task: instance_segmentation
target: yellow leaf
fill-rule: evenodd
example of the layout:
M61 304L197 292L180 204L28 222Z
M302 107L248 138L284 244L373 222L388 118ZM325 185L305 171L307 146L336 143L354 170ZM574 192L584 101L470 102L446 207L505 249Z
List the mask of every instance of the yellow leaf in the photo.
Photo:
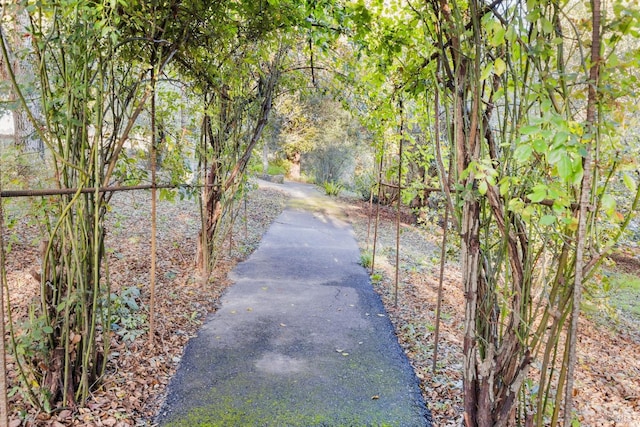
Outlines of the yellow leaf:
M79 334L73 334L72 332L71 337L71 344L76 344L80 342L81 340L81 335Z
M495 75L499 76L503 74L505 72L506 68L506 63L501 58L497 58L494 62L494 71Z
M489 63L482 69L481 74L479 80L482 81L486 80L492 71L493 69L493 64Z

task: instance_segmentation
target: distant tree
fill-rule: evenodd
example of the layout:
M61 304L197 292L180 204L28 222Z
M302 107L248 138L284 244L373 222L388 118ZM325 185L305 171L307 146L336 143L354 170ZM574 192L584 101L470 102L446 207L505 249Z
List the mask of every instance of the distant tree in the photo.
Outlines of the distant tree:
M353 187L355 170L360 160L358 156L366 156L370 151L369 146L364 139L367 135L357 119L344 109L343 105L326 96L318 96L309 108L314 111L316 127L321 131L317 134L315 147L308 153L305 165L305 169L314 176L317 183L334 182L341 182Z
M317 125L315 113L308 103L296 96L284 96L278 100L276 118L280 123L278 135L279 145L286 158L290 167L288 173L289 177L298 181L301 177L301 163L303 154L311 151L317 144L317 139L319 132Z
M35 89L34 59L31 53L32 36L29 31L29 17L23 5L15 4L5 15L5 25L10 27L9 36L7 40L8 60L6 64L3 57L1 71L4 83L10 83L7 67L11 67L11 70L22 90L27 96L29 108L34 115L40 116L40 100ZM12 105L11 112L13 120L14 140L14 145L22 150L39 152L43 157L44 153L44 145L29 119L26 111L20 104L15 90L9 84L6 89L8 96L8 100Z

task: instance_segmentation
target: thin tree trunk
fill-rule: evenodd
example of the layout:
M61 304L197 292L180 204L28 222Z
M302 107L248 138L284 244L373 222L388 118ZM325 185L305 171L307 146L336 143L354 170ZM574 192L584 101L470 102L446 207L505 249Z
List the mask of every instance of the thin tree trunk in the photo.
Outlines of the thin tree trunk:
M234 213L234 199L232 198L230 202L231 219L230 222L228 234L228 240L229 238L228 247L228 255L230 259L232 255L233 245L233 235L236 215Z
M268 160L268 144L266 140L263 145L262 158L263 174L266 175L268 174L269 161Z
M478 296L480 244L479 239L479 216L480 207L476 201L467 201L464 206L462 216L462 241L461 250L462 274L465 296L465 318L463 348L464 390L465 418L467 427L478 426L484 426L478 420L478 411L490 411L490 408L479 408L478 401L478 378L476 354L478 350L477 345L477 329L476 325L478 313Z
M6 353L5 344L5 324L4 320L5 316L5 299L4 290L7 289L6 260L4 246L4 239L3 235L4 227L4 221L3 200L0 196L0 425L4 426L8 425L8 410L7 387ZM0 172L0 180L1 178L1 170ZM0 182L0 190L1 188L1 180Z
M432 367L432 371L435 375L436 371L439 339L439 332L441 320L441 307L443 288L444 269L445 265L447 239L448 233L449 205L445 204L445 212L443 230L443 234L441 252L438 291L436 311L436 322L434 336L434 347Z
M225 196L229 196L226 200L232 200L240 185L240 179L245 172L248 163L267 123L272 108L275 91L280 76L278 68L284 53L284 49L280 49L277 56L269 66L269 74L266 81L260 81L262 100L259 114L251 132L251 136L246 146L242 147L236 143L233 159L216 158L216 162L211 165L205 178L206 185L203 194L203 230L200 234L201 246L198 250L197 257L197 263L205 277L209 274L211 266L211 258L215 261L215 257L211 257L216 234L220 231L220 223L227 209ZM222 144L227 142L221 137L214 137L211 130L210 120L206 115L203 122L203 133L206 137L203 141L204 149L202 153L206 153L207 142L212 144L214 155L220 155L223 151ZM236 117L227 118L225 107L221 111L226 115L219 120L227 124L238 118ZM205 262L205 257L210 260Z
M366 246L366 250L368 251L370 247L370 240L371 228L373 209L373 188L372 186L369 190L370 195L369 193L368 214L367 229Z
M436 150L436 161L440 177L442 189L442 193L445 198L445 213L443 229L443 235L441 251L440 267L436 313L436 322L434 336L434 349L432 365L432 372L436 374L439 339L439 332L441 320L441 306L443 287L443 281L446 252L446 247L448 232L449 212L454 209L449 185L449 174L446 173L442 156L442 152L440 142L440 110L439 87L435 84L434 103L434 124L435 130L434 135ZM438 61L438 70L440 67L440 61Z
M400 129L399 154L398 163L398 195L397 206L396 229L396 249L395 272L394 303L396 308L398 304L399 271L400 257L400 239L401 227L400 227L402 195L402 166L403 150L404 128L404 115L402 101L400 101L400 112L401 116Z
M378 198L376 206L376 215L374 224L374 228L373 247L372 251L371 274L374 273L376 252L377 248L377 238L379 223L380 207L381 199L382 177L382 172L384 153L384 144L381 149L380 156L378 175L377 190L378 188L377 195Z
M587 108L587 132L593 136L586 144L586 155L583 161L584 174L582 180L579 207L578 229L576 239L576 257L572 308L570 329L569 354L567 374L567 385L565 391L564 420L564 427L570 427L572 418L574 373L576 362L576 350L580 309L583 286L583 275L585 248L587 233L587 221L592 190L592 148L593 142L598 140L598 118L596 114L600 67L600 50L601 46L600 31L601 12L600 7L600 0L591 0L592 8L592 27L591 54Z
M156 129L156 101L155 72L152 76L151 113L151 142L150 146L151 174L151 236L150 275L149 279L150 283L149 330L148 342L149 346L153 346L155 338L155 297L156 275L157 251L157 191L156 187L157 175L156 170L157 164Z
M440 139L440 93L439 86L435 84L434 103L435 108L434 115L434 121L435 157L441 184L442 193L445 197L445 202L450 212L455 213L454 208L450 185L451 185L450 179L452 170L454 165L452 160L449 164L449 173L445 170ZM457 218L453 214L452 218L453 226L457 229L459 226ZM440 60L438 63L438 70L440 67Z
M246 190L243 195L243 204L244 210L243 208L243 213L244 219L243 217L244 238L246 242L248 239L248 212L247 199L247 195Z

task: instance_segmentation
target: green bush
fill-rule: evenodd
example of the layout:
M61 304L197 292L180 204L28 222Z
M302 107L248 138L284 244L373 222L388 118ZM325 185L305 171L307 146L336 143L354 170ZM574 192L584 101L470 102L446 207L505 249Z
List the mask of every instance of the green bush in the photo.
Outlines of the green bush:
M362 199L368 201L371 196L371 192L376 189L376 182L374 174L368 171L363 173L357 174L354 181L354 191L362 197Z
M367 250L368 251L363 251L360 256L360 264L365 268L370 268L372 264L373 260L373 257L372 252Z
M326 195L333 196L338 196L340 192L345 188L342 184L335 182L328 181L323 183L322 186L323 187L326 194Z
M270 175L287 175L290 169L290 163L286 160L280 160L282 159L270 162L268 168L267 173Z
M146 331L146 315L139 305L140 295L140 290L135 285L124 289L120 294L111 293L110 298L109 317L109 328L126 341L132 342Z

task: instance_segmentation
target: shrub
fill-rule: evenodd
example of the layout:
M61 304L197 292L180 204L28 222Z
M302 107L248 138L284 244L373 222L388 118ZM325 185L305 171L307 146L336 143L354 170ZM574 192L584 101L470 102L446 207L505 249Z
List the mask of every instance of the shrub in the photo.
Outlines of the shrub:
M373 257L372 252L367 250L368 251L363 251L360 256L360 264L365 268L370 268L372 264L373 260Z
M287 175L292 165L287 160L277 159L273 161L270 161L267 173L270 175Z
M340 192L344 189L343 185L339 183L330 181L325 181L322 185L326 194L326 195L333 196L338 196Z

